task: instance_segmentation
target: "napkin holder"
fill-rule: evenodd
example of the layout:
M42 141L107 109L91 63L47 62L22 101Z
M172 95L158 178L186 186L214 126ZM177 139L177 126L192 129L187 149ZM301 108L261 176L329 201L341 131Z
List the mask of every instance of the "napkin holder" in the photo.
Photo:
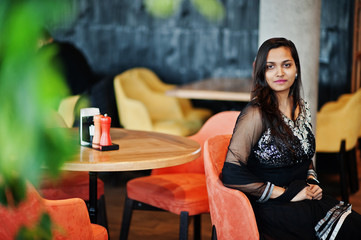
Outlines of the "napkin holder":
M84 108L80 110L80 127L79 125L80 144L83 146L92 147L92 142L94 134L94 126L93 117L100 114L100 112L99 108Z

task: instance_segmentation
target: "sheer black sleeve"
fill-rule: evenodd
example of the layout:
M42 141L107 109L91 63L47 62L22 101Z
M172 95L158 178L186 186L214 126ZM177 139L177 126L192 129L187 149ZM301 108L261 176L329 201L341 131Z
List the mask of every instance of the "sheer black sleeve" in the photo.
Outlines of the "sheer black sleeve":
M237 189L255 198L259 202L264 202L268 200L272 192L274 185L269 182L265 182L261 180L249 171L247 167L248 159L252 148L258 141L265 129L263 127L260 109L256 106L252 105L248 105L242 112L238 118L230 143L227 154L224 166L222 170L222 180L224 185L228 187Z

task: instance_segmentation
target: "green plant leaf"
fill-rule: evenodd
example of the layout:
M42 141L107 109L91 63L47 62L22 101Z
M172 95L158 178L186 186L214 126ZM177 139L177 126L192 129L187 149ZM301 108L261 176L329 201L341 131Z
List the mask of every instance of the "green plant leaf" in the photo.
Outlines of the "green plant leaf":
M67 0L54 0L50 1L44 0L2 0L0 7L0 62L0 130L2 151L0 151L0 203L9 204L10 199L12 204L17 205L25 196L25 182L29 181L37 186L39 177L44 170L56 175L64 162L70 159L76 146L75 141L67 129L53 128L48 127L53 120L54 114L61 99L68 95L69 91L59 68L53 64L53 59L57 49L50 47L43 51L38 51L38 42L46 25L50 20L54 23L59 15L58 11L67 4Z
M43 213L40 218L39 222L34 226L30 228L28 227L22 226L19 231L16 237L16 240L35 240L33 239L40 240L51 240L52 238L52 231L51 233L52 227L52 223L49 214L45 213Z

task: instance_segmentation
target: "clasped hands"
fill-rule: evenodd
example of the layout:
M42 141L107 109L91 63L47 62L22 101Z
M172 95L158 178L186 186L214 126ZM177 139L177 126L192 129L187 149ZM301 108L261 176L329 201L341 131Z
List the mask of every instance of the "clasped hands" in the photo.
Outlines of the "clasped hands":
M310 184L304 188L290 201L293 202L305 200L321 200L322 198L322 189L321 187L317 185Z

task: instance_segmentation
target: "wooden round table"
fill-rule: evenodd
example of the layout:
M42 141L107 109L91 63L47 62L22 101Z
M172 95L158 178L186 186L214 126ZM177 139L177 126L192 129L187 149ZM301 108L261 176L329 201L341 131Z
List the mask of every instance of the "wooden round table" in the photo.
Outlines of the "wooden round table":
M72 171L88 171L90 179L89 188L89 213L92 222L95 223L97 214L97 172L122 171L142 170L168 167L178 165L189 162L200 156L201 148L197 142L189 138L153 132L129 130L118 128L112 128L110 131L112 142L119 145L119 150L105 151L96 150L88 147L80 146L79 151L72 161L65 163L62 169Z
M207 100L231 101L250 102L250 95L252 84L252 78L210 78L206 79L179 86L173 89L167 90L166 93L167 95L181 98L185 98Z

